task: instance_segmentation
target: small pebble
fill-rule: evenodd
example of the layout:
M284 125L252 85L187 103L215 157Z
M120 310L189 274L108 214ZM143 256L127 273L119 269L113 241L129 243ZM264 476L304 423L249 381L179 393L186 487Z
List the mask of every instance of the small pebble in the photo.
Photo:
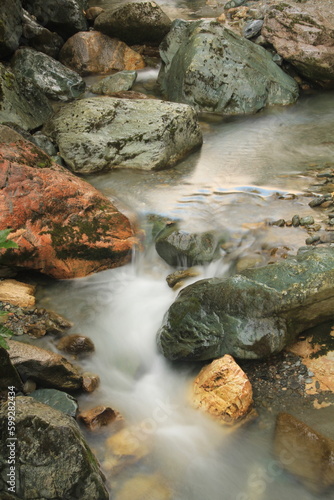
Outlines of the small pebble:
M311 216L305 216L300 219L300 225L304 226L309 225L315 224L314 223L314 218Z
M284 219L280 219L272 223L272 225L275 225L279 227L284 227L285 223L285 220Z
M305 381L306 384L311 384L313 382L312 379L313 378L306 378Z
M300 217L298 215L294 215L292 219L292 224L294 227L298 227L300 224Z

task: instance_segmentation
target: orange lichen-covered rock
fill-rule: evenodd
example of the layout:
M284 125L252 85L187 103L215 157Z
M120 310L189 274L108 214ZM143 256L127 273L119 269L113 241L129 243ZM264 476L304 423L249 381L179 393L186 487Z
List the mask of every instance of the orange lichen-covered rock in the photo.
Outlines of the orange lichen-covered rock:
M207 413L214 418L221 424L233 424L238 422L248 415L252 407L253 400L252 395L252 387L250 382L246 375L230 355L226 355L221 358L215 360L210 364L203 368L195 380L192 387L191 401L193 406Z
M42 150L12 131L1 132L8 127L0 127L0 229L11 228L10 239L18 243L19 249L0 249L0 264L33 269L59 279L83 277L95 272L121 265L128 262L134 241L132 230L128 219L116 209L112 203L89 184L55 163Z

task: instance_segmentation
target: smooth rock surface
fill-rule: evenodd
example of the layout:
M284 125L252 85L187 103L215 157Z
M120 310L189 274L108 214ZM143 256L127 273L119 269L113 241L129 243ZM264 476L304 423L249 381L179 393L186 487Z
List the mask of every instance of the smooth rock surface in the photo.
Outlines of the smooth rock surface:
M73 355L78 355L92 353L95 349L94 345L91 339L85 336L77 334L72 334L61 338L57 344L57 349Z
M63 413L72 417L75 417L78 409L78 405L75 399L70 395L65 392L54 389L38 389L30 393L30 396L41 403L45 404Z
M160 46L160 51L162 62L158 80L163 94L170 101L182 102L192 105L196 110L221 113L228 115L254 113L270 105L286 105L294 103L298 96L298 86L294 80L280 69L272 60L271 54L261 47L238 35L217 22L208 20L191 21L175 20L170 31Z
M19 245L18 249L1 249L0 254L1 264L34 269L59 279L65 279L85 276L94 272L118 266L128 262L134 241L133 233L128 219L116 209L109 199L103 196L89 184L53 162L42 150L28 141L18 139L14 136L13 142L0 142L0 228L10 227L14 230L10 237ZM0 128L0 139L4 135ZM12 131L7 133L12 136Z
M116 411L109 407L103 406L101 405L94 408L80 412L78 418L85 426L91 430L95 430L107 425L115 421L123 422L123 417Z
M22 307L31 307L35 305L35 286L20 282L16 280L12 279L6 279L0 281L0 302L8 302L14 305Z
M265 18L262 33L268 43L273 45L278 54L288 61L306 78L317 81L334 80L334 4L332 0L324 0L320 2L309 1L301 5L290 2L280 2L271 7Z
M65 41L56 33L50 31L36 22L34 17L30 15L27 11L23 10L23 17L22 34L24 45L28 45L36 50L46 54L55 59L57 59L61 48Z
M82 386L82 376L74 366L63 357L51 351L34 346L25 343L12 340L8 340L10 360L15 367L23 381L30 379L36 382L38 385L66 391L73 391L80 390Z
M40 91L32 81L25 79L17 79L13 73L7 69L4 65L0 63L0 124L14 124L26 130L32 130L42 126L47 119L52 115L53 111L46 96Z
M107 35L118 38L128 44L154 43L159 44L170 30L171 24L171 20L155 2L151 1L143 1L141 2L129 2L115 9L106 10L97 17L94 24L95 29Z
M135 71L122 71L106 77L101 80L90 88L90 91L95 94L108 95L115 92L127 91L131 89L136 80L137 74Z
M208 414L221 424L226 425L232 425L243 419L250 411L253 403L252 386L247 376L230 355L225 355L202 368L199 374L194 381L191 390L191 402L194 407Z
M23 18L21 0L1 0L0 5L0 59L7 57L17 49L19 45L19 41L22 33L22 24Z
M112 38L99 32L89 31L91 32L80 32L69 38L62 48L59 55L60 62L83 76L87 76L93 74L107 74L114 70L120 71L123 70L135 70L145 68L145 63L141 55L130 48L123 42L115 38Z
M172 360L213 359L228 353L237 358L253 359L262 358L280 351L302 331L333 318L334 298L334 248L315 248L299 254L294 258L258 268L246 270L239 274L228 278L215 278L201 280L183 289L166 314L161 328L158 333L158 346L166 357Z
M160 101L155 99L139 100L124 100L107 97L96 97L81 100L61 108L55 116L49 121L44 130L58 145L61 156L69 167L75 172L84 174L119 168L131 168L147 170L159 170L172 166L202 144L202 137L196 114L190 106Z
M0 440L0 494L2 499L11 500L33 499L38 500L73 499L88 500L109 500L109 496L104 483L104 478L100 470L99 465L84 439L77 424L73 418L58 411L29 397L18 396L16 400L16 436L19 447L16 451L16 458L19 452L19 458L16 462L16 494L9 494L7 487L7 481L8 466L7 462L8 452L6 439ZM1 404L0 409L0 426L2 435L6 435L8 409L7 404Z
M31 48L23 48L16 51L14 56L11 62L14 73L19 76L31 79L34 83L48 98L56 100L65 101L73 100L84 92L86 85L83 79L75 72L66 67L46 54L37 51Z

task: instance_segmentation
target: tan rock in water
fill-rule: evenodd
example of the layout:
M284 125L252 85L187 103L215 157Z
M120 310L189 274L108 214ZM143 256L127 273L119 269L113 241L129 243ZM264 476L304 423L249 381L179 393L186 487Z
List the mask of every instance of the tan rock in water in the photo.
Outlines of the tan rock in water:
M115 497L115 500L170 500L172 497L172 491L167 487L165 479L157 475L150 475L142 474L134 477L125 482L123 486Z
M116 474L128 465L136 463L147 456L150 451L150 441L149 437L143 433L141 433L137 427L126 427L110 437L107 441L107 448L106 459L104 463L104 468L114 474Z
M207 413L222 424L233 425L246 417L250 412L253 404L252 391L252 387L250 382L246 375L230 355L226 355L221 358L215 360L210 364L203 368L195 380L192 387L191 397L192 405L196 408Z
M35 305L35 298L34 294L35 290L35 286L20 282L16 280L12 279L7 279L0 282L0 301L10 303L22 307L31 307Z
M120 413L112 409L112 408L100 405L96 407L82 412L78 415L78 419L87 427L91 430L94 430L107 425L117 420L120 422L124 420Z

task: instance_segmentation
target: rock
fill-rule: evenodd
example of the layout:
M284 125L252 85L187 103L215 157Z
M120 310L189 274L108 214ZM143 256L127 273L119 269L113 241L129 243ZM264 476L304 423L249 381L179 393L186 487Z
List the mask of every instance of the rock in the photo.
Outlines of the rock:
M0 62L0 124L14 124L19 126L26 130L31 130L39 127L52 115L53 111L46 97L36 86L32 81L25 79L17 79L13 73L7 69Z
M182 102L192 105L195 109L203 111L222 113L229 115L248 113L254 113L269 105L287 105L295 102L298 96L298 86L294 80L280 69L272 60L271 54L261 47L249 41L228 29L218 22L207 20L190 21L176 20L173 24L170 32L161 44L160 49L162 64L158 79L163 95L171 101Z
M160 170L172 166L202 144L202 135L197 120L197 115L190 106L171 103L153 99L141 100L123 100L107 97L94 97L81 100L62 107L44 128L44 132L57 142L61 156L69 167L75 172L85 174L117 168L134 168L148 170Z
M227 236L218 234L214 231L210 231L198 233L190 233L180 230L174 225L169 225L158 234L155 240L155 247L159 255L171 266L177 266L190 267L197 264L201 264L210 262L220 257L220 247L223 242L226 242Z
M106 10L97 17L94 24L95 29L107 35L118 38L128 44L160 43L169 31L171 26L171 21L168 17L154 1L143 1L139 2L127 3L115 9Z
M42 26L36 22L34 17L30 15L27 11L23 10L23 20L22 33L23 39L25 43L24 45L28 45L40 52L44 53L53 58L56 59L58 58L59 52L64 42L63 38L56 33L50 31Z
M216 358L228 353L236 358L257 359L279 352L302 331L333 318L334 295L333 291L334 275L334 248L315 248L298 253L297 257L279 261L274 264L247 270L229 278L215 278L201 280L183 289L166 314L161 328L158 333L158 346L166 357L172 360L180 359L189 360L197 359L202 360Z
M131 258L130 252L134 242L132 230L128 219L118 211L110 201L86 182L72 174L66 169L56 164L40 149L28 141L20 140L15 136L10 143L0 142L0 184L2 188L0 192L0 228L12 227L11 237L19 245L18 249L0 249L1 264L34 269L59 279L65 279L85 276L94 272L124 264ZM0 139L3 134L0 127Z
M173 273L168 275L166 279L167 283L170 288L172 288L176 287L176 286L184 283L183 280L199 276L200 272L195 268L187 268L189 269L176 271Z
M311 80L320 81L334 80L334 46L333 35L334 23L333 6L331 0L325 0L321 2L307 2L302 6L298 6L294 3L288 2L281 2L271 6L265 18L262 33L268 43L273 45L278 54L293 65L301 75Z
M72 417L76 416L78 408L78 405L75 399L70 395L65 392L54 389L39 389L32 392L30 396L41 403L45 404L63 413Z
M68 39L62 48L59 55L60 62L83 76L94 74L107 74L114 70L120 71L123 70L135 70L145 68L145 63L141 55L130 48L125 43L98 32L91 31L89 32L80 32Z
M109 95L112 93L117 92L130 90L134 83L136 79L137 75L136 71L120 71L101 80L90 88L91 92L96 94Z
M86 10L85 13L86 19L91 22L94 21L95 21L96 17L101 14L104 10L103 8L95 6L96 7L91 7Z
M325 492L334 485L334 464L333 460L334 452L334 441L325 437L301 421L289 414L281 413L277 418L275 434L274 448L276 456L278 457L283 468L295 476L310 490L317 495Z
M168 487L164 478L157 474L153 475L141 474L133 477L125 482L117 494L115 500L137 500L170 500L174 497L169 487Z
M0 281L0 301L4 302L8 302L14 305L22 307L30 307L35 305L35 286L24 283L11 279L10 279Z
M97 429L107 425L115 421L123 421L123 417L116 411L109 407L103 406L99 406L82 412L78 415L78 419L87 427L91 430Z
M57 154L57 150L53 144L47 136L38 131L29 139L32 142L50 156L54 156Z
M248 39L252 38L260 34L263 24L263 20L254 20L249 22L248 22L243 29L243 36Z
M314 218L311 216L307 216L300 218L299 223L302 226L306 226L314 224Z
M99 385L100 383L100 379L98 375L89 373L90 372L84 372L82 376L83 378L82 387L85 392L90 393L94 391Z
M29 397L16 397L16 425L15 434L19 448L14 448L17 459L15 467L16 493L7 497L16 499L31 498L38 500L53 499L108 500L109 495L104 484L104 478L101 472L97 461L85 441L76 422L73 418L58 411ZM7 459L8 455L7 441L3 439L0 444L0 491L8 491L7 477L8 469ZM7 425L8 407L6 403L0 406L0 420L1 434L7 435Z
M153 97L139 92L131 91L121 91L117 92L111 92L105 95L119 99L152 99Z
M28 395L33 392L36 391L37 387L37 385L33 380L29 379L27 379L24 384L23 387L23 391L25 395Z
M249 413L252 407L253 401L252 387L250 382L246 375L230 355L226 355L204 367L194 381L192 386L191 395L191 402L193 406L208 414L221 424L226 425L232 425L237 423L244 419Z
M8 340L10 360L15 367L23 381L29 378L34 381L39 385L43 387L48 387L66 391L74 391L82 389L82 376L74 366L63 357L53 352L34 346L25 343L12 340Z
M298 227L300 224L300 217L298 215L294 215L292 218L292 224L294 227Z
M109 471L113 474L118 474L124 467L138 462L147 456L150 451L148 440L148 436L138 433L137 428L125 428L112 435L107 441L107 446L106 459L103 464L105 469Z
M64 38L67 38L79 31L84 31L88 28L87 23L84 13L84 9L86 6L86 0L23 0L22 3L24 8L31 14L36 17L38 22L43 26L52 31L54 31Z
M18 391L22 390L23 384L21 379L16 369L13 365L10 360L9 354L7 350L1 347L0 348L0 393L4 391L7 396L9 387L14 387Z
M3 59L11 54L18 48L20 39L22 32L22 22L23 18L21 0L1 0L0 7L0 59Z
M68 335L60 339L60 340L57 344L57 349L65 352L69 354L78 355L90 353L94 352L95 348L93 342L89 338L82 335L72 334L73 335Z
M31 79L36 86L42 92L50 99L65 101L73 100L84 92L86 84L78 74L62 65L60 62L47 55L30 48L24 48L16 51L12 61L12 65L14 73L19 76Z

